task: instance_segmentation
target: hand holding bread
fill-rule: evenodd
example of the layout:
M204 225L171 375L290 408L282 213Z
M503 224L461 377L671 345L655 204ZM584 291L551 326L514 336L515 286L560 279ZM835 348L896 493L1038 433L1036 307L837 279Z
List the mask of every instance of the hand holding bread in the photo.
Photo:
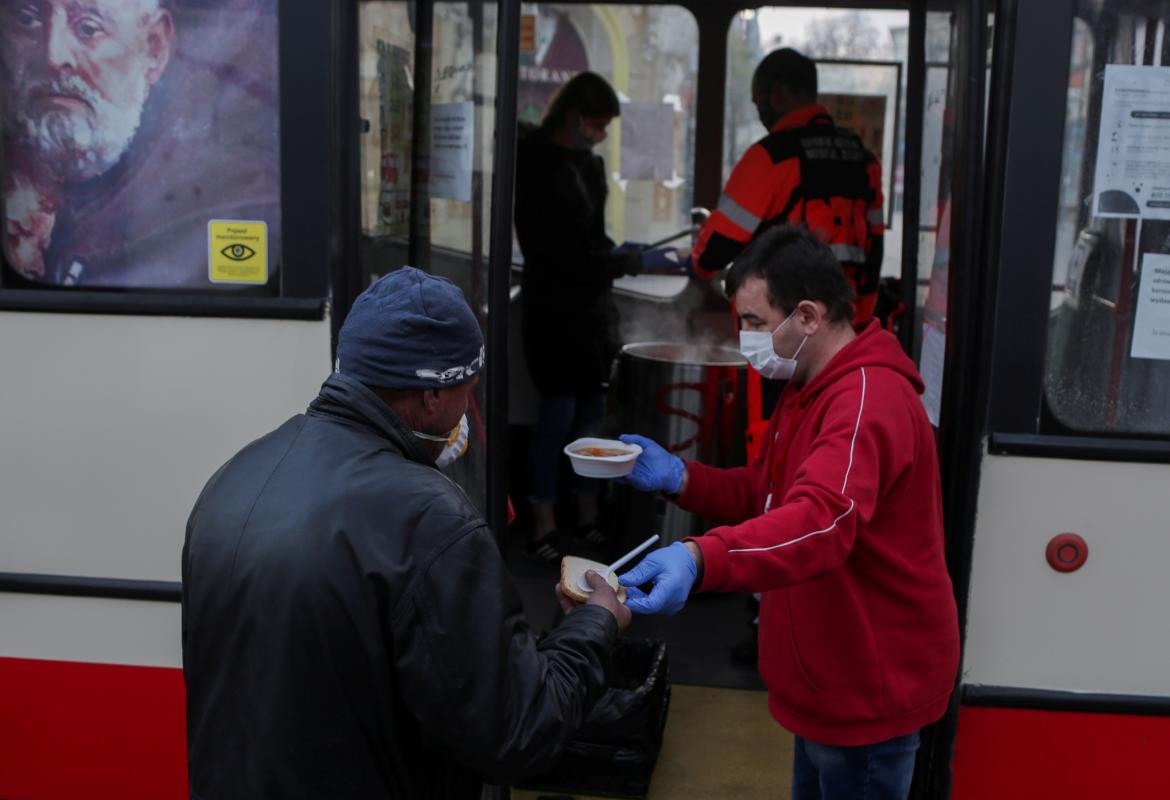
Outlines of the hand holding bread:
M625 587L621 587L616 576L611 571L608 575L608 582L601 574L607 571L607 565L574 556L567 556L562 559L561 568L561 579L556 588L557 599L566 615L582 604L601 606L610 611L616 618L620 631L625 631L631 619L631 614L624 604L626 593ZM589 593L582 591L579 584L581 580L591 588Z

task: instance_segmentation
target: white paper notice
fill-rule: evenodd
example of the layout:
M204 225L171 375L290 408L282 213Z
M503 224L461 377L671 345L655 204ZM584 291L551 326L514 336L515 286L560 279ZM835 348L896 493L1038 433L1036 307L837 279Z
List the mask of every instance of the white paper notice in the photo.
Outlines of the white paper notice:
M474 103L470 101L434 104L431 109L431 147L429 192L431 197L451 199L466 202L471 200L474 135Z
M1170 255L1149 253L1143 255L1139 290L1130 355L1134 358L1170 360Z
M941 395L944 371L946 337L944 332L931 323L922 323L923 333L919 369L925 388L921 398L929 420L933 426L938 427L941 413Z
M673 106L665 103L632 103L623 104L621 110L621 177L626 180L650 180L663 181L671 178L674 171L673 155L675 111Z
M1117 65L1106 65L1095 174L1093 208L1096 216L1158 219L1170 219L1170 67Z

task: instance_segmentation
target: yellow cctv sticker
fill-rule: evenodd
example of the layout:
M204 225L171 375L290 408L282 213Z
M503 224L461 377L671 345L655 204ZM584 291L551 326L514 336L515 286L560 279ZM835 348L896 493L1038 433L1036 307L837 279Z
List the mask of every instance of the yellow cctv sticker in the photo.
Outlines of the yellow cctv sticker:
M210 220L208 227L209 280L213 283L240 284L265 284L268 280L267 236L267 224L261 221L225 220Z

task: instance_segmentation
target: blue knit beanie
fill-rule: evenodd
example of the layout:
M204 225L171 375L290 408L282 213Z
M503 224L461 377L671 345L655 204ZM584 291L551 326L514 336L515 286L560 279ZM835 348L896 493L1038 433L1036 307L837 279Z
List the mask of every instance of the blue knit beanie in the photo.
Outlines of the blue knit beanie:
M481 329L461 290L450 281L407 266L383 276L359 295L346 318L338 337L336 372L355 378L370 387L391 389L442 388L457 385L474 377L484 367L485 355Z

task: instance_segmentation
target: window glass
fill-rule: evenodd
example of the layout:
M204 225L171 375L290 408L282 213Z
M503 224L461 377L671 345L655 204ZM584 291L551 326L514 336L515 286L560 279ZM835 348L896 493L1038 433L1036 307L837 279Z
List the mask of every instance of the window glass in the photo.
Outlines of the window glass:
M0 180L4 221L2 245L4 288L167 289L276 293L281 263L280 155L276 0L240 0L229 7L166 3L146 4L121 0L94 0L81 6L57 1L7 0L0 4Z
M1118 13L1116 5L1081 0L1077 6L1071 53L1059 208L1054 257L1052 303L1046 357L1044 431L1170 435L1170 238L1170 148L1166 147L1165 120L1170 117L1170 72L1160 4L1144 3L1150 15Z
M406 2L367 2L359 5L359 110L366 132L361 141L361 193L362 229L364 234L390 236L405 241L408 234L411 156L414 26L408 16Z
M448 279L460 287L479 320L483 331L487 330L490 235L490 195L495 137L496 5L464 2L435 2L428 36L430 47L418 40L414 5L403 2L365 2L360 5L359 106L364 125L361 146L361 253L363 277L369 282L414 260L411 265ZM469 409L470 450L447 470L482 511L486 511L486 420L487 372L482 372ZM416 75L418 50L429 56L426 76ZM422 137L415 137L416 114L427 115ZM425 108L415 107L420 79Z
M530 34L522 36L517 109L521 122L539 123L555 90L579 72L589 70L602 76L614 87L622 103L622 116L610 125L607 138L595 151L604 158L609 176L609 197L606 205L607 233L616 241L631 240L649 243L689 229L693 192L690 170L693 162L695 85L697 69L698 31L694 17L681 7L649 5L570 5L525 2L521 8Z
M723 170L724 180L744 152L765 134L751 98L751 78L756 66L769 51L788 46L817 61L820 98L840 126L852 129L881 161L887 226L882 275L901 276L901 159L904 119L903 101L909 17L907 12L787 8L767 7L738 13L729 29Z

